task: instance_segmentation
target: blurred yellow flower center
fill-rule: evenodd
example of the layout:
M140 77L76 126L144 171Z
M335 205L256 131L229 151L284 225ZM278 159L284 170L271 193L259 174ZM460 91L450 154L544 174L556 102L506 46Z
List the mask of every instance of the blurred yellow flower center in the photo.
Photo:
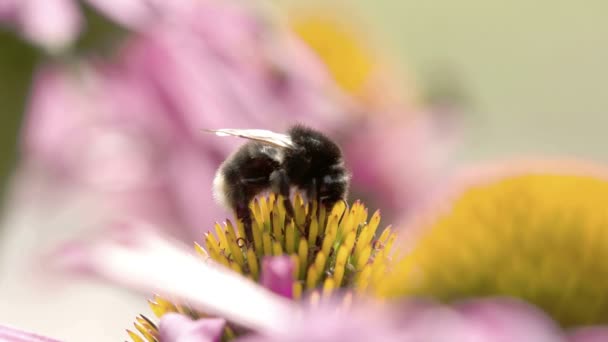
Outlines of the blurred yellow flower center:
M293 276L293 287L294 299L299 299L307 292L316 295L329 296L335 289L341 288L350 289L356 293L368 293L369 285L380 281L386 275L391 248L396 236L388 226L377 236L380 221L380 214L378 210L368 219L368 209L357 200L349 209L344 202L339 202L330 210L314 201L306 203L300 194L296 194L292 204L294 208L294 218L289 218L285 209L282 197L271 194L266 197L258 197L249 205L253 215L252 230L253 242L246 244L244 228L240 221L235 224L228 220L222 225L216 224L213 232L206 233L203 245L195 244L196 251L205 258L209 258L255 281L259 280L261 260L264 256L290 255L296 267ZM183 303L175 303L157 296L149 302L153 312L159 318L169 312L179 312L195 319L205 317L203 313L195 312ZM158 331L152 322L141 315L134 324L136 328L145 339L134 332L128 331L134 342L153 341ZM229 326L224 333L225 339L230 339L234 334Z
M328 13L312 13L304 14L295 14L290 21L291 26L295 33L314 51L327 67L330 73L337 83L347 92L355 96L361 95L369 81L375 67L375 57L368 47L364 45L361 38L344 23L336 18L332 18Z
M396 297L416 295L429 296L448 301L488 295L506 295L524 299L540 307L566 327L585 324L608 323L608 209L608 181L588 176L550 174L531 174L511 177L499 181L469 188L454 202L449 210L441 213L424 231L411 252L375 290L383 296Z

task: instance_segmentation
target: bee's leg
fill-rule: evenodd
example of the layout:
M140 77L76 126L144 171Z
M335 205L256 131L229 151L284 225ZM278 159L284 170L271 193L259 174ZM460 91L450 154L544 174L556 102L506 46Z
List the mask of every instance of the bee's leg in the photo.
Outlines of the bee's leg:
M290 219L295 217L295 212L292 204L290 198L290 189L289 178L285 170L277 170L272 172L269 179L270 179L271 187L274 192L280 194L283 198L283 203L287 214L289 219Z
M235 209L237 218L239 220L243 223L243 226L246 236L247 243L253 243L252 224L252 214L247 202L242 202L237 205Z
M252 196L247 193L248 184L244 183L243 181L239 180L240 186L234 187L234 191L230 192L231 196L230 198L231 204L234 209L236 213L237 219L242 222L245 235L243 238L245 239L248 245L253 243L252 220L252 213L249 204L252 198Z
M307 236L309 233L310 225L312 221L312 215L318 215L320 208L321 203L320 202L317 180L313 179L306 190L306 194L308 199L309 212L306 218L305 225L305 232ZM314 208L314 213L313 211Z

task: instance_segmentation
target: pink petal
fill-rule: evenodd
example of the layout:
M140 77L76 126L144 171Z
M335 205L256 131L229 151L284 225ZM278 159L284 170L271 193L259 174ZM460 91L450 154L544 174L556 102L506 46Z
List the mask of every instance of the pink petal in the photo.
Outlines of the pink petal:
M35 334L23 331L13 328L0 325L0 341L5 342L58 342L60 341L51 338Z
M196 7L201 0L174 0L170 1L160 0L84 0L86 1L108 17L118 23L131 29L139 30L150 24L155 24L164 17L181 16Z
M66 161L69 151L62 147L66 141L65 137L70 137L71 140L79 137L80 128L87 119L88 111L82 110L85 96L82 90L76 92L76 82L70 77L68 72L60 67L46 66L36 72L25 119L25 127L22 139L26 155L43 159L46 164L47 160L50 165L58 165L65 166Z
M5 22L12 23L14 22L16 14L18 10L19 4L18 0L0 0L0 24L5 24Z
M587 327L576 329L570 333L568 341L571 342L603 342L608 341L608 326L598 326L596 327Z
M374 193L383 195L375 199L385 215L389 216L400 215L403 219L417 205L429 199L430 195L439 189L451 173L448 161L459 139L455 134L438 126L438 118L422 113L412 118L392 118L386 117L382 120L373 118L352 129L353 139L344 149L347 163L353 170L352 183L362 189L373 189ZM395 150L394 146L402 146L403 149ZM375 194L365 194L370 197Z
M267 334L247 336L238 342L267 342L290 341L294 342L315 341L321 342L338 341L360 342L369 341L396 342L418 342L422 341L443 342L461 341L474 342L566 342L565 337L555 324L538 310L522 303L501 299L482 299L454 306L447 306L430 303L409 303L401 306L379 305L372 303L358 302L348 310L339 308L339 303L326 303L303 312L298 320L289 321L288 335L274 334Z
M146 0L85 0L114 21L128 28L135 28L139 27L153 18L154 13Z
M180 218L185 228L190 228L189 236L200 240L201 233L206 231L220 218L225 218L231 216L226 210L218 205L214 199L210 188L214 178L217 167L217 161L213 160L205 151L189 144L182 144L176 143L173 153L166 158L165 165L167 192L168 198L175 206L176 215Z
M279 295L290 299L293 298L293 285L294 277L293 273L295 268L293 261L289 256L279 256L275 257L264 257L262 264L261 284L268 289Z
M263 333L256 335L250 335L238 340L240 342L279 342L283 341L298 342L306 342L310 341L321 342L346 341L351 342L365 342L369 341L380 342L399 342L403 341L400 330L394 325L393 312L381 308L371 303L359 302L357 306L349 310L340 308L340 303L331 301L322 303L319 307L311 307L303 311L301 316L287 322L286 334ZM423 339L419 341L433 341Z
M241 276L209 261L205 262L175 243L164 238L147 225L133 223L125 226L115 228L96 239L88 239L90 243L76 242L65 246L52 255L56 268L79 275L91 276L150 295L154 293L182 300L196 309L213 314L258 331L285 333L285 322L293 318L296 313L292 303L279 297Z
M165 342L220 342L224 327L226 323L225 319L213 318L206 318L195 321L183 315L175 313L169 313L162 316L159 326L159 333L160 341Z
M72 42L78 34L83 24L81 15L77 6L73 0L23 0L22 7L20 11L19 23L25 36L31 40L53 51L64 47Z
M537 342L552 342L565 341L564 335L558 325L554 322L540 310L532 306L518 300L505 298L499 298L490 300L477 300L461 304L457 306L457 310L468 320L472 323L472 327L479 328L484 335L496 342L524 341Z

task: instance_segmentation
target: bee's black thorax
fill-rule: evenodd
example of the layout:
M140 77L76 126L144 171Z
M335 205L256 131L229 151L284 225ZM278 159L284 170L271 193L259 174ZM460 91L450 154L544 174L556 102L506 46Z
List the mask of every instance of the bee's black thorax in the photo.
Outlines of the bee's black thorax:
M251 214L248 204L255 196L264 191L271 190L283 196L287 213L293 217L293 208L289 201L290 189L294 187L304 191L310 200L317 200L330 207L346 197L350 177L344 166L341 150L334 142L321 133L303 126L295 126L288 131L290 142L288 148L277 144L252 141L245 144L222 164L214 180L214 192L218 201L234 209L238 218L242 220L246 228L248 241L252 239L250 230L251 222Z
M290 183L297 187L306 191L309 196L313 195L327 202L333 203L345 197L348 187L349 175L344 167L341 150L334 142L320 132L301 126L295 126L288 132L296 148L286 151L283 166L289 178Z

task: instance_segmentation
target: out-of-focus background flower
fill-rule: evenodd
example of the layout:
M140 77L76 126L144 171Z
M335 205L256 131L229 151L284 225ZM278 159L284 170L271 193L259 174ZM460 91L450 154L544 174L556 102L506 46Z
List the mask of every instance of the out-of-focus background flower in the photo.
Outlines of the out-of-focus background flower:
M608 75L604 64L608 54L605 38L608 27L603 15L608 9L602 2L574 3L513 1L501 4L470 0L452 3L380 0L327 2L298 0L256 1L183 0L168 2L152 0L4 0L0 4L0 168L3 206L0 236L0 321L71 340L112 340L124 338L123 328L146 304L140 297L121 294L90 284L71 284L51 291L31 268L32 260L54 241L124 218L144 220L165 228L168 233L189 243L230 214L213 202L210 184L217 166L242 141L203 134L206 128L258 128L282 131L296 121L321 129L340 143L353 174L350 199L362 198L372 210L380 207L387 222L405 221L446 185L456 170L468 163L521 155L567 156L607 161L604 150L607 103L603 84Z

